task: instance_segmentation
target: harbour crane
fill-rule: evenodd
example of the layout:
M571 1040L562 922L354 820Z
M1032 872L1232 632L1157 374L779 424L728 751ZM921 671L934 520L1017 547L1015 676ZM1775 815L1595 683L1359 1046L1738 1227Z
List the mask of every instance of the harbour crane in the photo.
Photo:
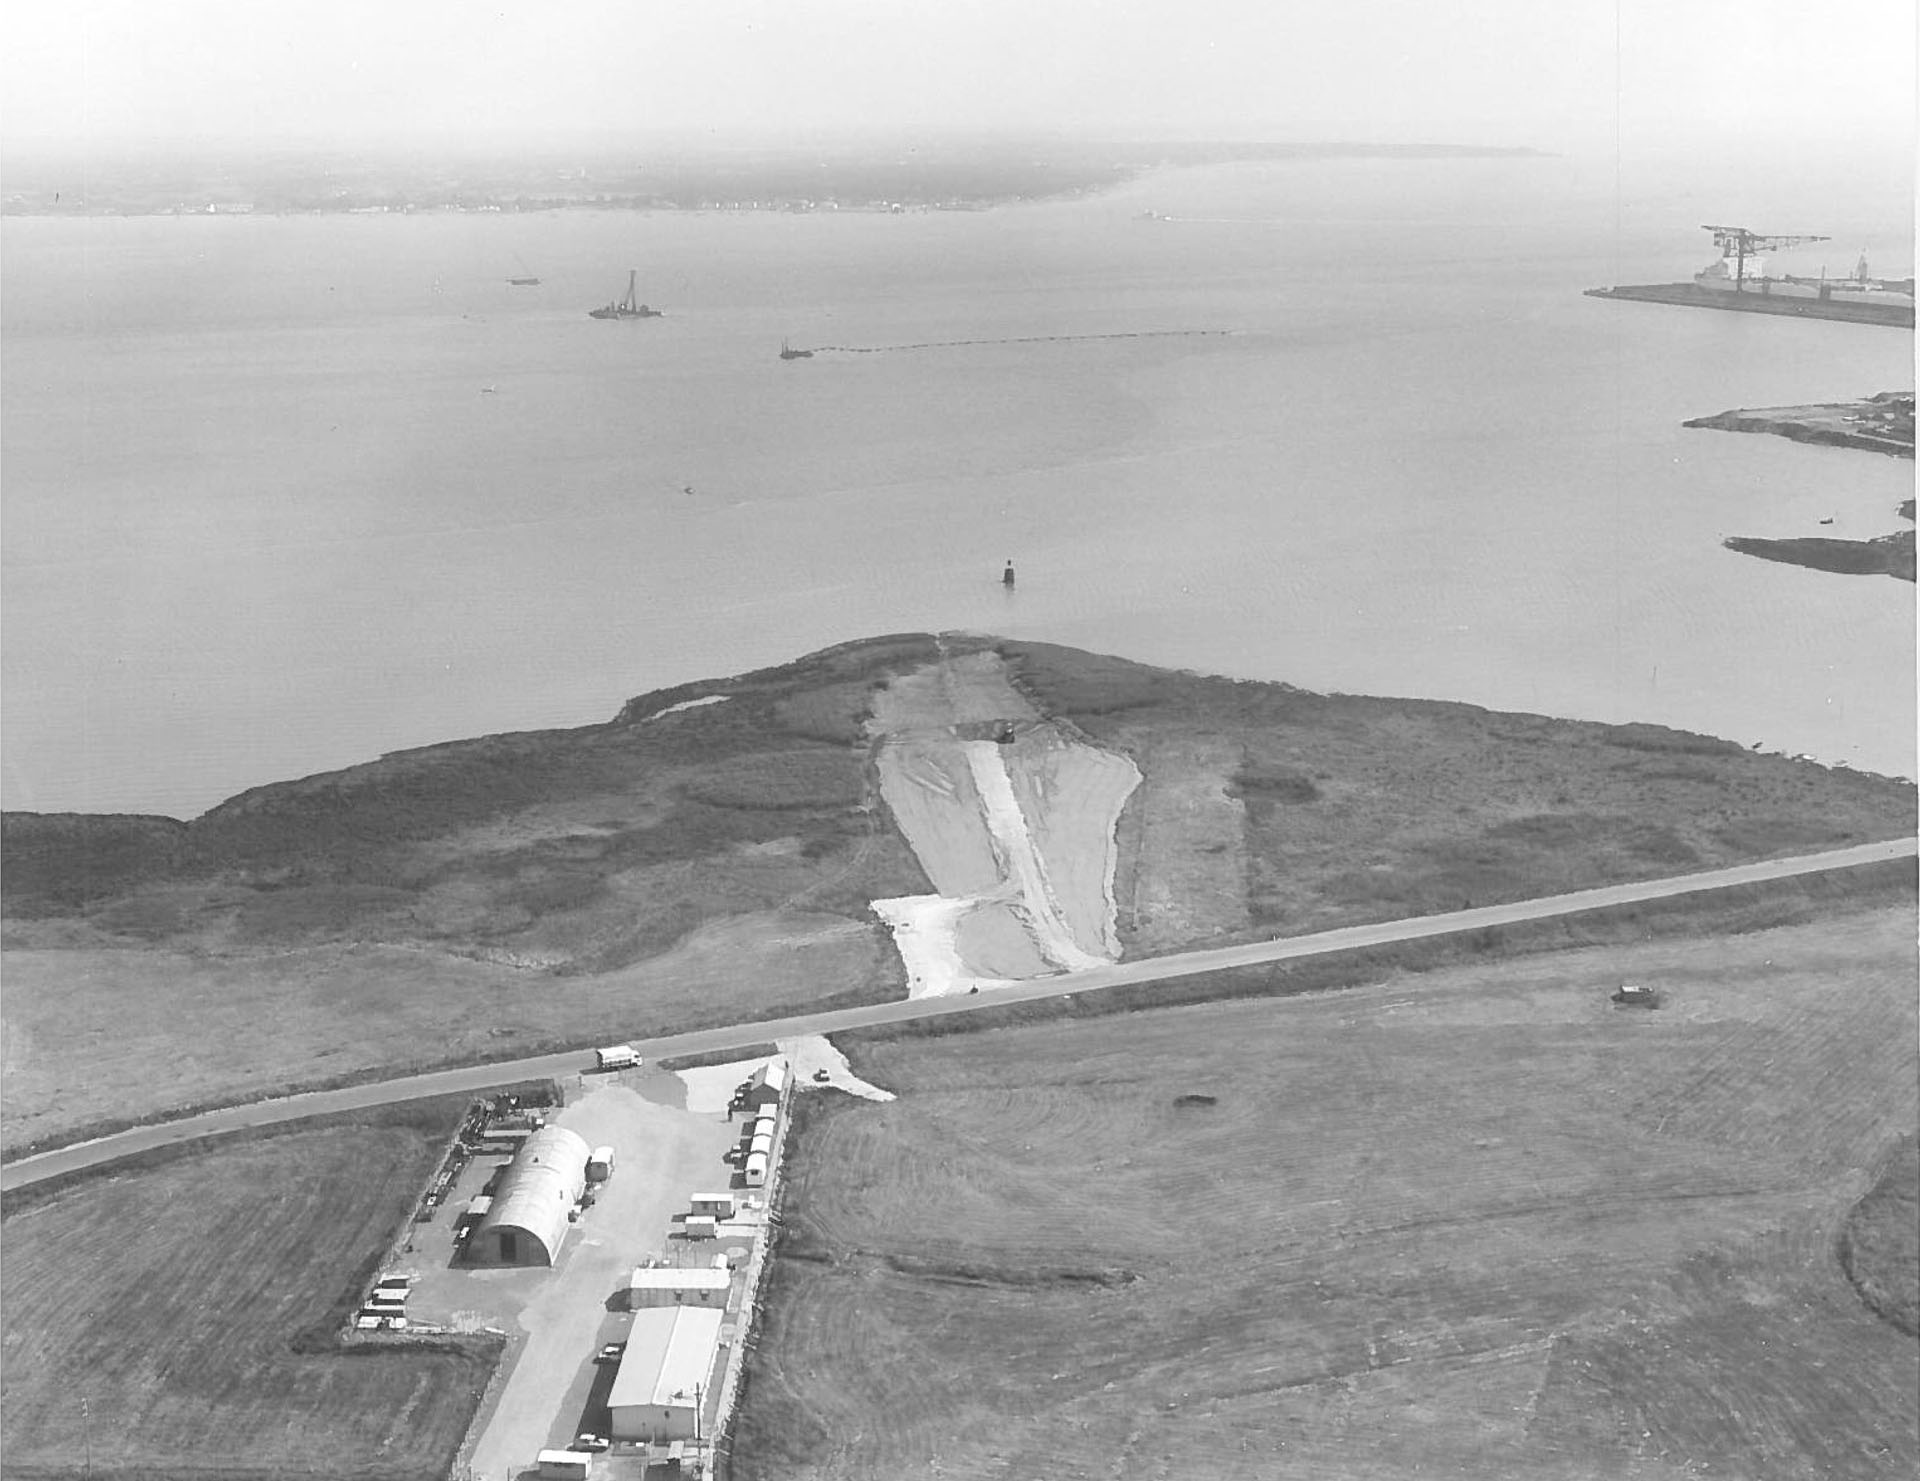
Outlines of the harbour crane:
M1829 240L1825 235L1760 235L1744 227L1705 225L1703 229L1712 232L1715 245L1721 249L1723 267L1731 264L1729 272L1737 292L1743 290L1748 260L1754 258L1757 273L1759 254Z

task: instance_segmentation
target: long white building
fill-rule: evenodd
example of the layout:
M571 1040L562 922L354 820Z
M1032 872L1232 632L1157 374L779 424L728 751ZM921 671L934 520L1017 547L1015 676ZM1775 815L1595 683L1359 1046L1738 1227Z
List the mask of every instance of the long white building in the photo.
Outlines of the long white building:
M611 1436L617 1440L661 1442L694 1438L700 1431L699 1407L715 1383L714 1370L724 1312L706 1307L677 1305L636 1311L609 1399Z

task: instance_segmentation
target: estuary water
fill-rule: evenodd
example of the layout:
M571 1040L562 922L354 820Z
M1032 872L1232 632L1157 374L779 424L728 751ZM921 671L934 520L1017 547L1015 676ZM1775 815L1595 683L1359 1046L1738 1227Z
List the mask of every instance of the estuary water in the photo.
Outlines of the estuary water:
M192 815L241 789L456 736L605 720L633 693L774 663L845 638L909 629L974 628L1324 690L1421 696L1610 721L1654 721L1887 773L1914 776L1914 587L1761 562L1720 548L1724 535L1867 537L1895 530L1912 463L1679 426L1725 408L1845 398L1913 385L1910 334L1586 299L1585 286L1682 278L1712 256L1698 222L1721 203L1679 184L1624 210L1604 168L1564 159L1251 165L1156 173L1096 195L977 211L7 219L0 305L4 486L4 806ZM1910 271L1909 201L1865 197L1792 210L1836 225L1836 271L1869 244L1884 271ZM584 312L624 291L629 267L666 318L601 323ZM935 346L781 361L782 338L798 346Z

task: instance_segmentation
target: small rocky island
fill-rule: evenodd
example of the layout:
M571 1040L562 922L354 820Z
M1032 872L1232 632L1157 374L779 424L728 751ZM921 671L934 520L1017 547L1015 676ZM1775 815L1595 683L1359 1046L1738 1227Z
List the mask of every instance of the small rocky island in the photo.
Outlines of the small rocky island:
M1888 391L1860 401L1728 411L1684 422L1685 427L1774 434L1805 443L1861 449L1909 459L1914 458L1914 393ZM1843 574L1876 574L1916 581L1915 531L1903 530L1861 541L1829 537L1768 538L1733 536L1723 542L1727 548L1760 558ZM1912 522L1915 515L1912 499L1897 506L1900 516Z
M1756 557L1842 574L1881 574L1912 582L1916 580L1915 531L1905 530L1861 541L1822 537L1774 539L1734 536L1723 541L1727 548Z

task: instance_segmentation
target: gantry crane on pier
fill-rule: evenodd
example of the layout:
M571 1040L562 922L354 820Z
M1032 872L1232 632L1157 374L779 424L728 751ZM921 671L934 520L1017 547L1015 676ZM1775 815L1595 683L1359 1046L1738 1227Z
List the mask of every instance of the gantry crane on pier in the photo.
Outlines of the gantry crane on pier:
M1757 259L1760 254L1831 239L1821 235L1761 235L1743 227L1707 225L1702 228L1711 232L1716 246L1721 249L1722 263L1728 270L1736 291L1743 291L1749 259L1755 259L1756 273L1759 265Z

